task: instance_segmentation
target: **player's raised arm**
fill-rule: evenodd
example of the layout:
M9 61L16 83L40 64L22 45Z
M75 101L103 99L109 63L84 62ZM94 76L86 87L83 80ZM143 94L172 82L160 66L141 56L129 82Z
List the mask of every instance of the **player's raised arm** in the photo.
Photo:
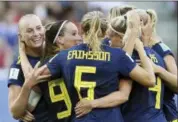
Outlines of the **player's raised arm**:
M136 39L139 38L140 33L141 35L140 26L140 18L138 14L134 11L129 11L125 16L127 20L127 29L125 34L123 38L123 43L124 41L125 45L123 48L124 52L125 50L131 57L134 48L135 42Z
M130 73L130 77L134 80L143 85L148 87L156 85L155 84L155 78L153 70L153 68L150 61L148 59L143 47L143 43L142 45L138 38L136 39L136 38L133 40L126 40L129 41L134 41L134 42L131 42L131 45L132 47L135 41L136 41L137 43L137 51L139 51L139 55L141 59L141 62L143 66L143 68L137 65L136 66ZM129 38L129 33L127 33L126 29L127 28L126 24L127 20L122 15L121 17L117 17L111 21L110 25L111 25L110 29L109 30L109 35L111 39L112 43L112 45L110 46L116 47L120 47L122 48L125 42L124 41L121 36L122 34L123 36L126 32L128 35ZM126 65L128 63L132 65L133 61L134 62L128 54L127 53L119 60L123 63L120 64L123 65L122 69L121 71L126 71L127 73L129 72L125 70L125 65L127 68L130 66ZM116 39L117 37L117 41L115 41ZM132 49L131 51L133 50L133 46ZM127 63L125 62L128 61ZM132 19L131 17L130 19Z
M148 58L144 50L142 42L139 40L137 40L136 43L136 49L138 52L139 56L141 60L142 67L141 67L137 65L136 66L130 73L131 74L129 74L132 79L141 84L148 87L153 86L155 85L155 81L156 82L154 73L153 68L151 62Z

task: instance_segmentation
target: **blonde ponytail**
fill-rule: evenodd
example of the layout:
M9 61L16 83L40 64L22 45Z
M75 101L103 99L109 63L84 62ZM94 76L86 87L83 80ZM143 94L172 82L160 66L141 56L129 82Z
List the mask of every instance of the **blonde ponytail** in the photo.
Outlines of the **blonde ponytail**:
M156 33L156 26L158 19L157 15L155 11L156 10L150 9L149 8L146 12L149 14L152 22L153 23L154 33Z
M104 38L107 27L106 19L104 17L103 13L102 13L99 11L92 11L94 12L90 12L85 15L84 16L82 20L82 28L84 32L84 39L89 46L92 50L93 51L101 51L101 40Z
M118 6L111 8L109 12L109 19L108 17L109 21L114 18L118 16L121 16L120 9L122 9Z
M122 6L116 6L110 9L109 13L108 18L109 21L114 18L120 16L124 15L129 11L134 10L132 9L136 9L136 7L129 5L124 5Z

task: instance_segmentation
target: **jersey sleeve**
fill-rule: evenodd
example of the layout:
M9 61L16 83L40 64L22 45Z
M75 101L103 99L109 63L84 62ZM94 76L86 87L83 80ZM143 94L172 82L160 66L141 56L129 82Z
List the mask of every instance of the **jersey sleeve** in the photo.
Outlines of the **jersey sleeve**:
M60 70L61 66L60 61L61 63L61 55L59 54L57 54L49 60L47 64L47 66L51 74L52 78L59 78L61 73Z
M152 48L153 50L157 52L160 56L164 58L165 56L170 55L174 56L171 50L167 45L162 42L158 42L160 43L156 43Z
M24 82L24 78L22 70L21 71L21 66L17 64L12 64L9 71L8 82L7 86L9 87L11 85L15 85L22 86Z
M119 61L119 71L123 76L128 77L130 73L136 65L136 64L129 54L128 55L125 51L120 58Z

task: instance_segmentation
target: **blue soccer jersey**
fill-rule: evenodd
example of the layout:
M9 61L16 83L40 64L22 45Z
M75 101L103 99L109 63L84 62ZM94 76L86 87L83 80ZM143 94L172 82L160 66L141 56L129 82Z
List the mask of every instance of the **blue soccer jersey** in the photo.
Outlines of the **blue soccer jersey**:
M176 120L178 121L178 112L176 108L176 103L174 98L175 94L167 87L165 87L164 103L163 109L165 116L167 120L168 121L170 122ZM157 44L153 45L152 49L155 51L163 58L168 55L172 55L173 57L173 54L168 46L163 43L164 42L158 42L160 43L155 43Z
M166 122L166 120L164 116L162 108L163 102L164 90L164 86L160 78L161 77L156 76L156 86L154 87L147 88L141 85L136 82L133 82L133 85L129 100L129 101L122 105L122 112L124 119L125 122ZM155 63L165 68L165 65L163 60L156 52L149 48L145 47L145 51L148 57ZM138 53L135 51L134 50L132 58L136 61L140 60L139 59Z
M43 94L44 98L47 103L48 107L49 115L50 120L52 120L52 122L71 122L73 117L72 116L74 115L74 111L72 111L72 109L74 102L72 102L71 99L74 101L75 97L73 97L75 92L73 87L71 88L65 83L63 78L55 77L52 78L52 79L46 82L40 83L39 86ZM47 60L43 63L48 62L48 59L45 59Z
M110 46L111 42L111 40L110 39L106 37L106 38L103 39L102 44L105 45Z
M132 59L125 52L120 49L114 49L105 45L102 46L102 52L94 52L90 50L86 44L81 44L68 50L61 52L54 57L47 65L53 77L63 77L65 82L72 88L73 87L75 88L77 95L73 97L80 99L85 98L91 100L103 97L113 92L118 90L118 80L122 74L124 76L129 76L129 74L136 65ZM120 107L118 107L99 109L93 109L90 113L85 116L78 119L74 118L74 122L110 122L108 121L117 122L123 122L122 116L120 112Z
M17 61L16 59L11 66L10 69L8 83L8 88L11 85L17 85L22 87L24 82L25 82L24 75L21 67L20 60L20 56ZM35 118L35 122L49 122L48 115L47 106L46 102L45 102L43 97L42 96L38 104L35 109L32 113L33 114ZM30 63L33 67L34 67L36 63L41 59L37 57L35 57L27 56Z

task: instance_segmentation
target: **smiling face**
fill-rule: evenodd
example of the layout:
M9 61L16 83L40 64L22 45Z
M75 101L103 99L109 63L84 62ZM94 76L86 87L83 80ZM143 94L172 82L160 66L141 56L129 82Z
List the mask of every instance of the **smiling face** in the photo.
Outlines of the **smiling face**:
M31 48L39 48L41 47L44 40L44 27L42 25L41 21L38 17L34 15L35 16L31 16L25 17L21 20L19 24L20 30L20 34L21 40L23 40L25 42L26 46L30 47Z

